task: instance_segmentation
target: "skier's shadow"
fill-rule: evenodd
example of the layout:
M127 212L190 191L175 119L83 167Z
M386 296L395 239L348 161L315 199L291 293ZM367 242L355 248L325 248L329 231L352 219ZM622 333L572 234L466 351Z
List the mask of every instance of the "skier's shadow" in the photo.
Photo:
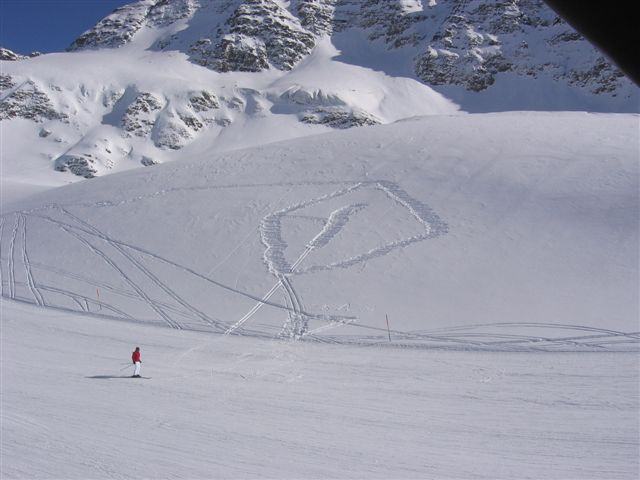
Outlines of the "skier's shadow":
M135 378L133 377L129 376L125 376L105 375L96 375L94 376L87 376L84 378L93 379L118 379L131 378Z

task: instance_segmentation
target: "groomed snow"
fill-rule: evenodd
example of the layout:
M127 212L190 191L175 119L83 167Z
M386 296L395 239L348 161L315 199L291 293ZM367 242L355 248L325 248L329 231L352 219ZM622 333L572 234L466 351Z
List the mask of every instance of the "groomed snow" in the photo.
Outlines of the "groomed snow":
M168 329L53 311L2 299L2 478L126 479L131 478L460 478L635 479L639 473L638 356L630 353L509 353L423 351L379 347L337 346L231 337ZM126 365L134 346L141 346L144 380L122 378L132 372Z

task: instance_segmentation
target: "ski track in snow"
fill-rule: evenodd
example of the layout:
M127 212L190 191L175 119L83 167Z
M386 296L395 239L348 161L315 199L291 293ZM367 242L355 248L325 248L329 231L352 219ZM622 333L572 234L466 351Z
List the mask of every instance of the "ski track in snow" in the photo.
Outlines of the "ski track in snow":
M47 216L31 214L33 216L48 221L58 226L68 233L72 230L77 230L81 232L98 238L106 241L111 245L116 245L130 249L150 256L198 277L223 288L259 301L259 305L268 305L280 308L287 309L286 307L267 301L270 295L263 299L258 298L214 281L188 268L147 251L107 237L96 229L89 230L64 223ZM152 302L152 307L166 322L169 318L164 312L160 314L156 307L163 304L160 302L148 300ZM310 317L315 318L324 319L326 315L314 315L305 312L304 314ZM127 277L125 281L130 284L131 279ZM139 287L135 292L140 292ZM143 296L145 302L147 297ZM219 325L223 325L221 321ZM170 322L174 320L169 319Z
M9 241L6 276L0 261L0 282L7 278L9 298L63 310L67 308L46 303L42 292L51 292L68 297L79 307L79 311L100 315L89 306L110 311L119 319L139 321L122 309L103 301L56 286L36 283L32 269L45 270L98 287L127 298L137 298L145 302L171 328L201 330L201 324L189 324L189 319L200 320L216 332L265 337L264 331L246 329L246 323L265 305L283 309L288 316L276 337L290 337L315 342L369 346L386 345L405 348L434 348L493 351L603 349L612 346L629 345L636 348L640 343L640 332L623 332L582 326L545 323L523 324L502 322L429 331L408 332L391 330L392 342L387 341L387 329L358 324L355 317L308 313L292 281L293 276L340 268L347 268L387 254L394 250L446 234L448 230L447 224L427 205L412 197L397 184L386 180L367 181L289 182L263 184L241 184L193 187L176 187L115 202L105 201L67 205L50 204L40 208L6 214L0 218L0 240L5 237L4 218L13 215L14 222ZM273 287L260 298L218 282L189 268L141 248L111 238L92 225L68 211L67 207L112 207L184 191L199 191L236 188L322 186L343 186L329 193L287 206L264 216L258 228L265 250L263 256L264 263L277 280ZM301 264L317 249L326 248L348 223L351 217L368 206L363 203L348 204L332 211L326 219L293 213L304 208L337 198L366 187L375 188L385 193L388 198L405 209L425 229L423 233L373 248L366 252L332 263L301 268ZM132 288L131 292L88 277L31 261L27 248L27 220L30 216L52 223L76 239L111 268ZM210 284L255 300L256 304L232 325L212 318L185 300L130 252L134 252L169 265ZM288 247L282 236L282 221L284 217L312 219L322 223L322 228L306 245L304 250L291 265L284 254ZM168 295L177 305L154 300L103 250L88 241L85 235L106 243L155 286ZM554 328L590 334L553 337L488 331L503 328ZM22 236L22 261L27 284L16 281L15 247L18 235ZM328 330L346 325L377 333L372 335L317 335ZM74 225L42 214L43 209L58 211L73 221ZM18 298L16 286L25 287L31 292L33 300ZM285 294L285 306L269 300L280 289ZM311 319L323 321L324 325L309 329ZM185 318L186 322L179 322L169 315L168 310ZM273 326L257 325L264 330Z
M299 298L296 294L289 276L294 274L310 273L322 270L330 270L338 267L345 268L385 255L398 248L402 248L421 241L447 233L447 225L426 205L414 198L392 181L378 181L356 182L341 189L283 208L264 217L260 225L261 240L265 247L264 260L269 270L276 278L289 297L294 312L288 316L288 321L283 325L282 335L298 338L306 334L308 327L308 319L297 310L302 310ZM299 264L315 249L325 247L343 230L352 215L367 206L362 203L348 205L331 212L322 229L314 238L309 241L304 252L293 265L289 265L286 259L285 252L288 246L282 236L282 218L296 211L322 202L340 197L367 186L372 186L381 190L392 200L406 209L425 230L424 234L413 236L400 241L395 241L342 261L327 265L313 266L306 269L298 269ZM226 332L231 333L247 321L255 312L250 311ZM331 321L329 325L336 326L340 323Z
M218 287L222 288L230 292L241 295L253 300L261 301L261 299L249 293L236 289L205 276L188 267L184 266L158 255L133 245L110 238L109 241L151 258L159 261L176 268ZM90 231L76 225L71 225L66 223L44 215L39 215L32 213L31 216L42 219L59 227L65 229L71 229L85 234L89 236L105 240L104 236L99 234L94 231ZM277 303L269 302L263 302L267 305L286 310L286 307Z
M224 329L221 322L215 321L193 306L185 301L141 263L130 254L121 246L109 240L107 236L90 224L80 219L63 208L60 208L62 212L77 222L93 231L97 234L105 238L107 242L136 267L140 271L156 285L160 288L178 303L208 324L223 331ZM177 322L173 321L178 325Z
M351 192L360 187L363 183L359 182L345 188L302 202L281 209L264 217L260 224L260 231L261 241L265 245L264 260L268 269L276 278L278 282L263 296L263 301L268 300L277 290L278 286L282 287L294 312L288 312L288 319L283 326L280 336L299 337L305 333L308 325L308 316L303 313L303 306L287 275L293 273L298 266L311 252L317 246L312 242L321 236L324 246L338 232L348 219L340 216L331 223L331 217L319 235L314 238L307 246L305 250L291 266L285 259L285 251L288 245L282 238L282 232L281 219L290 213L324 201L339 197ZM261 307L261 303L258 303L224 333L228 334L233 333L250 319ZM337 226L339 221L343 222L341 226Z
M60 226L61 229L74 237L94 253L103 259L104 262L118 272L125 282L127 282L150 307L171 327L177 329L181 329L181 326L168 316L153 300L149 298L143 290L110 258L101 250L93 245L77 233L66 227Z
M289 213L329 200L345 195L359 188L363 183L356 183L345 188L302 202L286 207L278 211L269 214L262 219L260 226L260 231L261 239L265 247L264 260L268 268L274 275L291 273L296 266L294 265L289 265L285 258L284 252L288 246L282 238L281 227L281 219ZM296 260L299 263L305 258Z
M130 315L114 306L83 295L59 288L47 285L39 285L39 288L45 291L56 293L66 296L71 299L77 304L78 304L82 311L90 313L89 303L110 310L115 314L130 319L134 319Z
M11 236L10 245L8 256L8 272L9 284L10 298L14 299L16 298L15 291L15 274L14 255L15 243L19 225L19 215L14 213L14 224Z
M27 247L27 237L26 218L23 214L18 216L22 225L22 257L27 277L28 287L34 298L38 306L46 306L44 299L35 282L33 275L30 261L28 256Z
M37 263L32 263L32 267L36 269L51 272L66 278L77 280L113 293L113 294L128 298L136 299L140 298L135 293L119 288L113 286L107 283L98 281L89 277L77 274L53 267ZM187 317L193 317L190 313L175 307L165 302L155 300L155 302L164 308L180 315ZM95 299L78 295L79 297L96 304L96 305L113 309L113 307L102 301L98 301ZM60 289L56 289L57 292L71 297L78 294ZM87 307L84 311L90 311ZM41 289L43 286L39 284ZM131 318L127 313L127 317Z
M319 234L308 243L308 248L321 248L327 245L342 229L347 223L348 223L350 216L366 207L366 204L362 203L361 204L357 204L346 206L332 212L331 213L325 225Z
M279 287L282 287L285 292L286 298L291 306L286 308L288 315L294 314L301 314L308 315L304 312L296 311L296 301L293 297L292 293L284 286L284 276L276 274L277 282L245 315L225 331L226 335L233 333L244 325L262 306L267 305L268 300L276 293ZM303 260L307 256L311 249L306 249L291 267L293 268ZM313 316L314 318L318 318L317 316Z
M303 269L298 269L297 274L305 274L338 268L348 268L360 263L366 262L375 258L383 256L398 248L403 248L418 242L446 234L448 230L446 223L427 205L410 196L395 183L386 181L369 182L385 193L388 197L402 206L426 229L424 234L417 235L401 240L391 242L379 247L374 248L362 254L351 257L344 260L326 265L316 265ZM333 236L328 235L326 242L330 241ZM340 228L334 234L338 233Z

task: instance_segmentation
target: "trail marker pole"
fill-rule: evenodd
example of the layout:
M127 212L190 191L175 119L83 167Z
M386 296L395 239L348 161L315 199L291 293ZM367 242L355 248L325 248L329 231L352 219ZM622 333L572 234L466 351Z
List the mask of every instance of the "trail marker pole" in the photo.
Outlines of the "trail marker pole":
M385 314L386 322L388 333L389 342L391 342L391 338L389 324L388 314Z
M102 310L102 307L100 301L99 289L97 287L96 289L96 293L97 297L98 305L99 310Z

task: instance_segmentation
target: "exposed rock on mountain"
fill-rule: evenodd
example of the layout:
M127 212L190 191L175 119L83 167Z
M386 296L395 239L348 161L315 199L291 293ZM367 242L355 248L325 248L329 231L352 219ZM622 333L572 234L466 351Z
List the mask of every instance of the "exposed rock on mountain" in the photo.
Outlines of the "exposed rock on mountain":
M157 162L151 158L146 156L143 156L140 163L144 166L152 166L157 164Z
M283 70L290 70L300 59L309 54L315 43L314 36L301 26L299 20L278 2L273 0L247 0L236 7L222 26L217 29L215 38L201 38L190 47L192 58L199 64L221 72L234 71L243 71L254 72L266 69L271 66Z
M192 94L189 101L194 111L199 112L203 112L219 108L219 103L216 95L210 92L204 90L197 94Z
M21 55L14 52L8 49L0 47L0 60L7 61L15 61L22 60L28 58L27 56Z
M564 75L558 75L558 78L566 78L569 84L587 88L594 94L606 93L610 93L615 96L616 92L622 83L628 81L620 70L616 68L606 61L604 57L598 57L592 66L586 66L581 69L575 69Z
M78 155L74 154L65 154L57 159L54 166L55 170L60 172L69 171L74 174L86 178L93 178L98 170L94 167L95 161L92 155L87 153L87 154Z
M350 111L338 108L318 108L306 114L302 117L302 121L309 124L320 124L329 126L333 128L345 129L353 127L374 125L383 123L372 115L362 111Z
M111 48L121 46L131 41L136 33L144 26L155 27L163 27L190 16L198 8L199 2L195 0L140 0L119 8L99 22L96 26L83 34L71 44L69 50L76 50L90 48Z
M21 118L41 122L48 120L58 120L66 122L68 118L68 114L56 111L49 97L43 91L39 89L35 82L28 80L15 88L15 84L11 77L3 74L0 78L0 87L2 90L2 100L0 100L0 120L5 120L15 118Z
M320 90L309 90L296 85L283 92L276 101L286 105L293 111L298 110L298 118L306 124L323 125L333 128L343 129L354 127L380 124L384 123L374 115L359 108L354 108L337 94Z
M414 63L415 74L429 85L460 85L470 91L482 91L492 86L500 72L535 78L541 74L549 74L554 80L589 89L593 93L614 93L627 81L619 70L608 63L602 56L540 0L514 0L497 2L458 0L435 2L423 0L297 0L286 3L278 0L142 0L117 10L75 41L70 50L120 46L132 41L142 27L157 28L175 25L193 18L199 26L209 19L207 30L195 31L188 22L186 28L163 38L155 46L161 50L184 50L193 62L220 72L256 72L272 68L288 71L311 52L319 35L362 29L371 42L382 41L388 50L415 48ZM581 53L577 59L574 54L578 47Z
M159 148L167 148L177 150L181 148L194 137L194 130L199 130L203 125L193 117L179 116L172 112L168 112L158 119L152 138L155 146ZM191 129L181 118L185 118L192 124Z
M351 29L355 26L365 30L369 40L374 41L380 39L390 48L400 48L406 46L415 46L425 38L425 34L417 25L427 20L426 10L436 7L435 3L424 8L421 0L343 0L337 2L334 21L338 30L346 30Z
M140 1L118 8L111 14L103 19L92 29L84 33L72 43L68 50L76 50L90 48L119 47L129 42L145 23L148 19L150 9L157 3L157 0L140 0Z
M452 12L435 32L428 43L425 53L417 57L416 74L425 82L432 85L461 85L471 91L481 91L493 85L499 73L509 72L534 78L542 74L548 74L554 79L590 89L593 93L612 92L621 86L622 72L612 66L576 32L564 22L540 0L521 0L508 2L456 2ZM572 51L581 50L581 58L576 59Z
M333 31L335 11L337 0L297 0L292 10L296 13L302 26L309 31L317 35L325 34L329 34Z
M305 106L312 105L320 106L333 105L341 106L346 105L346 102L340 98L340 96L334 93L328 93L321 89L313 90L307 90L298 85L291 87L281 94L280 98L291 103Z
M0 93L4 93L6 89L7 90L12 88L16 85L15 84L11 76L7 75L0 74Z
M132 167L160 163L185 146L202 142L202 152L222 146L229 149L338 129L388 123L412 116L473 111L544 109L610 111L637 111L638 92L626 77L540 0L228 0L140 0L117 9L70 45L70 52L85 51L79 63L73 53L46 56L26 62L14 61L28 58L0 48L4 74L0 75L0 120L25 119L42 124L31 133L47 150L43 156L54 160L55 168L88 178L108 172L123 163Z
M134 135L140 137L148 136L153 128L157 117L157 112L163 108L164 101L150 93L143 92L139 94L131 105L127 109L122 119L122 126L125 132L129 135Z
M66 152L55 159L54 166L55 170L63 172L68 171L76 175L86 178L91 178L100 173L112 170L121 159L130 155L132 150L130 146L123 137L110 137L103 127L97 127L83 137L80 141L73 145Z

